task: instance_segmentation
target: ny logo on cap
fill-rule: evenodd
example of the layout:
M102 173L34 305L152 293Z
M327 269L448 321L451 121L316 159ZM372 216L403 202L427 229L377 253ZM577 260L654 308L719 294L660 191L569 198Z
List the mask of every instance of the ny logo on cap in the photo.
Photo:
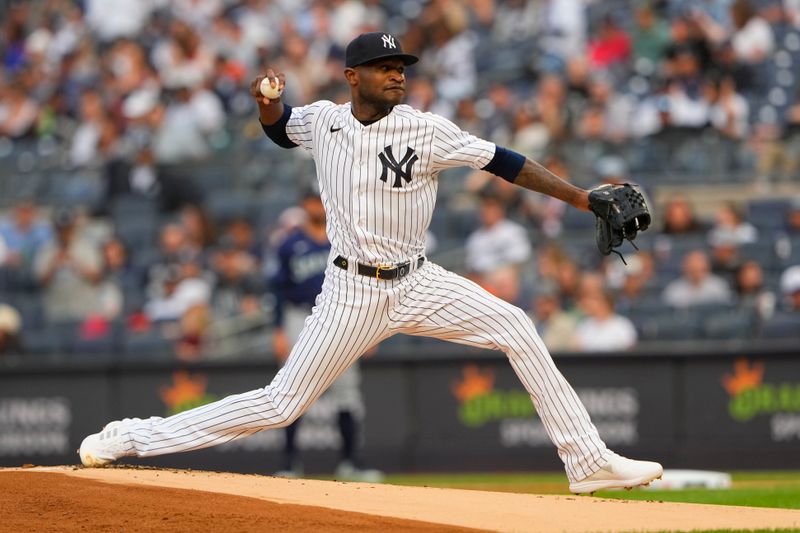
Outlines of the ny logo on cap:
M395 41L393 36L386 34L385 33L382 37L383 45L384 48L390 48L395 49L396 47Z
M411 182L411 167L419 158L411 147L407 147L407 151L403 157L399 162L394 157L391 146L388 146L378 155L383 168L380 180L387 183L388 173L389 169L395 173L395 179L392 188L402 188L402 183L401 178L407 182Z

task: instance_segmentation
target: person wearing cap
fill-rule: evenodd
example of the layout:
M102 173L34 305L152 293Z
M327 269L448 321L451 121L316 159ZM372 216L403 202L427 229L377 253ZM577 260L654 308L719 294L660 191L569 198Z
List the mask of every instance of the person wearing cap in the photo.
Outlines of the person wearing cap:
M250 85L265 135L283 148L303 147L313 155L327 220L326 231L331 244L322 289L287 360L269 385L166 418L130 419L112 422L101 432L85 437L79 452L84 466L103 466L127 455L143 457L201 449L268 429L284 427L295 421L370 348L398 333L429 337L504 351L524 386L564 465L572 493L645 485L662 475L663 467L655 462L630 460L609 450L573 388L559 371L525 312L466 279L431 262L425 256L425 236L433 215L440 171L465 166L486 171L526 189L555 197L587 212L590 192L563 180L527 157L469 134L445 118L402 104L406 93L406 68L419 60L404 51L398 37L383 31L361 34L346 46L344 75L351 92L351 102L339 105L323 100L295 108L282 102L280 96L286 76L269 68Z

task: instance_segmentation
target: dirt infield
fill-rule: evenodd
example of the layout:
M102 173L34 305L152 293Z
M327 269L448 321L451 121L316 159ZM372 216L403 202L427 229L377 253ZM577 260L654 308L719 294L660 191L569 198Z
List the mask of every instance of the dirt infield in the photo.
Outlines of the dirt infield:
M70 467L43 467L26 469L0 469L0 531L260 531L465 531L469 528L498 531L563 532L604 532L741 528L800 528L800 511L792 510L613 500L585 497L552 496L305 480L288 480L263 476L172 470L125 468L89 469Z

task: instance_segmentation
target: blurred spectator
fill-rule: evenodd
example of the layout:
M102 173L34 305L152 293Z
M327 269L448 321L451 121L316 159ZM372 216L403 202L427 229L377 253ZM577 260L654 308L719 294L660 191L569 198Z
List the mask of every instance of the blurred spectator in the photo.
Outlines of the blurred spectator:
M163 298L167 278L175 276L174 269L175 265L198 258L201 251L193 247L188 243L186 232L180 224L170 223L163 226L160 231L159 240L158 256L147 265L147 288L146 292L149 299Z
M36 121L39 111L39 105L26 92L22 84L13 82L9 84L0 83L0 137L5 136L13 138L21 138L33 135Z
M570 109L566 104L567 95L565 82L561 76L553 74L545 74L538 81L534 98L532 102L532 109L526 111L534 116L546 129L547 135L542 140L540 150L544 148L547 142L556 143L566 138L569 133L568 129L571 121ZM534 157L535 153L527 154L538 161L543 157Z
M749 132L749 105L746 99L737 91L736 82L732 76L725 76L717 81L711 81L706 84L707 98L712 104L709 115L711 125L726 138L737 140L744 140Z
M214 70L214 55L193 28L181 20L173 20L169 28L169 35L154 46L151 55L152 61L157 70L165 88L174 89L202 86Z
M542 121L540 117L525 106L519 106L514 115L513 131L510 148L535 160L542 160L550 141L550 133L547 127Z
M636 71L644 75L651 75L655 73L656 66L660 64L670 40L669 26L667 22L661 18L654 8L654 2L641 2L636 5L634 18L635 26L632 33L632 47Z
M506 265L497 268L485 273L481 278L481 284L489 293L515 305L519 305L520 291L520 276L519 271L514 265Z
M531 247L525 228L519 224L506 219L505 207L498 196L487 192L482 195L479 214L482 225L468 237L466 244L466 252L465 265L468 271L472 273L479 282L492 271L507 266L519 266L531 256Z
M655 266L653 256L645 251L641 251L627 259L628 264L626 265L617 260L608 262L606 270L606 283L615 295L616 309L625 314L652 293L655 288Z
M568 258L558 262L558 268L555 274L555 278L559 292L564 308L571 311L577 306L581 293L582 272L576 263Z
M116 199L122 196L132 195L152 199L154 205L163 213L171 213L189 204L200 204L203 200L203 192L190 178L179 173L179 168L157 164L153 150L147 145L137 151L133 158L115 158L105 166L105 191L103 203L95 210L102 215L112 208Z
M184 230L189 247L201 251L205 250L212 246L216 239L216 229L214 221L207 209L200 205L194 204L187 204L181 210L180 216L181 224Z
M126 309L131 309L133 302L127 302L126 298L141 295L143 283L143 276L141 272L131 261L126 248L122 241L116 237L111 237L104 242L101 249L103 260L103 277L100 290L100 312L109 319L121 317Z
M781 294L784 299L784 306L787 311L794 312L800 312L800 265L796 265L788 268L782 273L780 280L780 286Z
M701 11L697 10L693 12L695 20L708 39L718 44L730 39L737 59L744 63L760 63L766 60L771 54L775 46L775 39L769 23L759 16L754 6L754 0L735 0L730 6L730 15L733 27L729 28L718 23Z
M208 306L203 303L198 303L187 308L185 312L181 315L179 323L179 335L174 347L175 354L179 359L192 361L199 359L207 350L208 336L211 322L211 318Z
M165 321L178 321L194 307L208 305L211 295L211 286L201 275L202 271L197 263L193 261L186 261L179 264L171 264L163 281L163 296L150 299L145 305L144 310L150 320L154 322Z
M689 199L683 196L672 196L666 203L663 208L663 226L660 233L667 235L682 235L701 234L705 232L707 228L696 215Z
M664 105L662 120L664 126L675 128L686 128L699 129L705 127L709 123L710 103L703 92L703 64L697 53L691 49L687 47L675 49L670 64L670 73L663 99Z
M631 51L631 40L625 30L611 14L606 14L602 19L596 34L588 43L587 54L591 68L595 70L612 70L628 61Z
M761 265L755 261L750 260L742 263L737 272L734 286L739 305L742 307L754 310L759 318L763 320L768 319L773 313L776 303L776 299L775 294L764 285L763 272Z
M636 329L628 318L615 313L612 295L604 291L594 292L583 294L579 301L580 307L586 316L578 322L575 332L574 346L576 350L587 352L602 352L627 350L636 344L637 340Z
M533 302L533 309L532 318L542 339L551 351L566 351L572 349L575 336L575 330L579 317L578 312L567 312L563 309L556 285L544 283L541 287L537 287Z
M224 224L223 234L222 238L229 238L236 249L247 254L254 261L256 265L261 266L264 251L262 245L257 236L254 226L246 217L236 216Z
M672 17L670 21L670 42L665 52L665 60L661 67L666 78L672 78L679 74L680 69L676 63L678 56L692 55L702 71L711 64L711 49L705 37L690 12L685 11Z
M510 0L497 3L492 22L492 37L502 43L513 43L526 40L535 37L537 32L538 14L539 7L537 3L527 0ZM474 131L466 127L464 131ZM495 3L491 1L490 5Z
M723 279L711 273L709 259L703 251L697 250L688 253L683 260L682 277L669 283L663 292L662 299L667 305L680 308L706 304L723 303L729 303L731 299L730 289Z
M252 315L260 312L260 306L259 299L264 290L259 268L255 258L246 251L238 248L230 235L225 235L214 249L211 258L212 270L217 277L212 296L212 309L215 317L235 317L241 315Z
M443 12L441 22L430 27L432 43L430 60L426 65L432 75L438 96L451 104L455 104L459 100L475 92L477 80L474 49L475 41L470 32L466 31L469 21L469 12L466 6L456 2L451 2Z
M800 196L791 201L786 217L786 221L784 225L786 233L790 235L800 235Z
M202 159L211 152L204 131L203 118L195 112L183 92L183 99L167 105L162 102L160 91L154 88L143 88L129 95L124 101L122 107L123 114L130 122L131 126L128 131L128 136L137 140L131 141L144 146L149 143L152 148L155 161L159 163L178 163Z
M95 89L88 89L82 93L80 108L80 123L72 138L70 149L70 161L75 167L97 166L116 155L118 134L116 126L105 114L101 93Z
M635 102L630 96L615 89L614 81L609 73L594 73L589 79L588 90L588 105L596 107L602 118L602 138L616 144L622 143L630 137L632 133L631 124L634 120Z
M155 2L148 1L136 2L131 2L127 0L87 0L85 3L86 21L101 41L109 42L122 37L136 37L142 30L147 21Z
M594 172L598 180L602 183L609 183L614 184L623 183L628 181L628 172L627 165L622 157L611 155L607 155L598 159L594 167Z
M3 356L14 355L22 355L24 351L21 335L22 320L18 311L8 304L0 304L0 360Z
M53 226L55 230L55 239L42 246L35 257L34 266L36 278L43 290L45 314L48 321L59 322L83 319L97 311L99 302L99 283L102 278L102 257L96 244L82 236L78 224L76 213L67 209L57 210L53 218Z
M733 203L727 202L718 207L715 213L715 223L708 234L709 240L712 244L725 242L737 245L752 243L758 239L758 232L752 224L744 220L742 210Z
M742 258L740 252L740 244L736 238L731 234L726 232L711 232L708 240L711 250L710 254L711 258L711 271L723 279L731 286L735 285L737 274L742 263Z
M0 262L1 266L14 270L24 275L32 265L34 258L41 247L51 241L53 234L52 228L48 222L39 218L38 213L38 207L32 199L20 199L13 207L10 216L0 218L0 235L6 247L5 261Z
M543 72L561 72L570 58L583 55L585 51L587 20L585 7L581 0L551 0L543 4L541 17L542 23L540 34L540 44L542 51L542 57L538 66Z

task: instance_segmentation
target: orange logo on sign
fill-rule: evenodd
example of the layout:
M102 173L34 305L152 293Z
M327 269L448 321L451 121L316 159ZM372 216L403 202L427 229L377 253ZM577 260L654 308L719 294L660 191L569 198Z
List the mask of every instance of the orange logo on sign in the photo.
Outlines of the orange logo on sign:
M173 384L170 386L162 386L159 393L165 405L171 410L184 405L192 403L205 396L207 380L204 376L192 377L185 371L176 371L173 375Z
M481 371L477 365L467 365L462 369L463 377L462 381L455 381L452 385L451 389L455 397L463 403L473 398L490 393L494 389L495 374L490 370Z
M735 396L744 391L756 388L763 382L764 367L764 363L753 363L751 366L746 359L742 358L735 361L733 374L728 373L723 376L722 381L723 386L730 396Z

